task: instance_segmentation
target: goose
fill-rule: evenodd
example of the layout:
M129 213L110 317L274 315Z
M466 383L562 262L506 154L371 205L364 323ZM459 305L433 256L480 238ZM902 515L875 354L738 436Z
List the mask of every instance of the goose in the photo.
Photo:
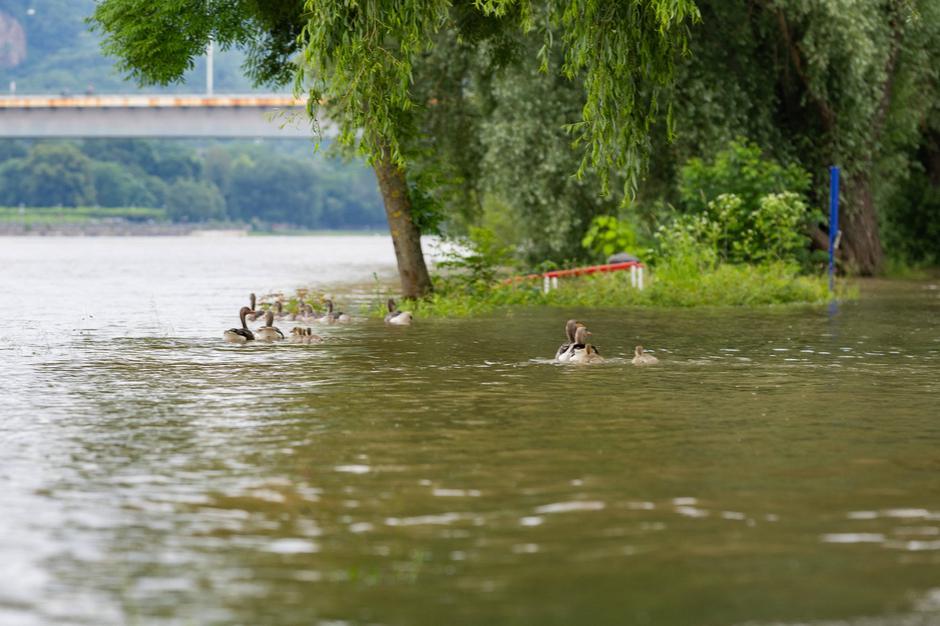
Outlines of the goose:
M327 310L326 314L319 319L331 323L336 321L341 322L348 322L351 318L343 312L334 312L334 305L331 299L326 299L325 303Z
M410 325L413 320L413 314L409 311L400 311L398 310L394 299L389 298L387 302L388 313L386 314L384 319L385 323L392 325Z
M303 329L304 343L319 343L323 341L323 337L320 336L313 333L312 329L308 327Z
M320 321L321 316L313 310L313 306L308 303L304 303L304 310L302 320L307 323Z
M648 365L654 365L659 363L659 361L655 356L645 353L642 345L637 345L635 349L635 355L631 362L635 365L639 366Z
M265 326L259 328L255 331L258 340L271 342L284 339L284 335L281 330L273 326L274 312L270 310L266 312L265 319Z
M592 336L585 326L579 326L575 333L575 342L570 349L571 355L567 362L576 363L598 363L604 360L599 354L596 348L592 345L586 342L587 337Z
M568 342L561 344L556 352L555 360L561 362L567 362L570 358L572 354L570 350L571 346L575 343L575 333L577 328L584 326L581 322L570 318L566 323L565 327L565 331Z
M246 317L252 310L248 307L242 307L239 312L239 316L241 323L241 328L231 328L223 333L224 340L228 342L241 344L255 340L255 336L248 328L246 322Z
M260 310L256 309L256 297L255 293L251 293L249 298L250 300L250 313L246 317L247 320L252 322L262 318L264 314L264 312Z
M283 304L280 299L275 302L274 309L274 315L276 319L282 319L286 317L287 313L283 309Z

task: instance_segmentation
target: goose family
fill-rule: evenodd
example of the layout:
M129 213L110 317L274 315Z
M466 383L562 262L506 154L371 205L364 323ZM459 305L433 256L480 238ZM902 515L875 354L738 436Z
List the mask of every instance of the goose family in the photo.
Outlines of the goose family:
M413 316L410 311L402 311L398 310L395 300L392 298L388 298L387 305L388 313L385 315L384 320L386 324L395 325L410 325L412 322Z
M565 325L565 331L567 342L562 344L556 352L555 361L565 363L600 363L604 361L596 347L587 341L592 334L584 324L574 319L568 319ZM656 357L644 352L643 346L637 345L635 351L635 355L631 362L634 365L654 365L660 363Z
M250 306L242 306L238 313L241 326L224 331L223 337L226 342L242 344L252 341L273 342L286 339L284 332L274 325L274 320L288 316L280 299L276 300L273 306L263 312L256 309L257 299L252 292L249 297ZM568 319L565 324L565 336L567 341L559 346L555 355L555 361L562 363L600 363L605 361L596 347L588 341L592 334L585 324L575 319ZM289 316L291 320L298 323L322 322L329 323L350 321L350 317L341 311L336 311L332 299L328 298L324 300L326 312L321 315L316 313L311 305L301 300L295 313ZM384 317L384 322L389 325L410 325L413 320L412 312L399 310L393 297L386 301L387 313ZM310 327L294 326L290 331L290 342L301 344L321 343L324 337L315 335ZM637 345L631 363L637 366L657 365L660 360L645 351L642 345ZM253 321L264 315L264 325L253 332L248 328L247 321Z
M329 298L324 301L326 312L321 315L315 312L312 305L302 300L298 302L296 312L292 314L285 311L282 294L271 294L261 297L261 303L271 298L276 298L271 306L264 304L265 309L256 308L259 300L252 292L249 296L250 306L244 306L239 310L240 328L234 328L224 331L223 337L226 342L243 344L249 341L275 342L287 339L284 332L274 325L275 320L288 318L297 324L303 324L315 322L347 322L351 320L350 316L341 311L336 311L333 301ZM309 328L295 326L289 330L290 342L307 344L323 342L323 337L317 335ZM263 320L262 326L253 331L248 328L248 321ZM411 320L411 313L400 313L407 316L409 324Z

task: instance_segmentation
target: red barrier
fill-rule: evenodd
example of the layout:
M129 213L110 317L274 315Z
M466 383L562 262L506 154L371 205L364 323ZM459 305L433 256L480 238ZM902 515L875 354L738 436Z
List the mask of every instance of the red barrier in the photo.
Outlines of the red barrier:
M640 261L630 261L628 262L591 266L561 270L557 270L544 273L541 277L553 278L591 274L624 270L628 270L632 267L645 267Z
M627 270L631 270L631 282L635 286L643 290L643 270L645 265L638 261L631 261L620 263L599 265L551 271L540 274L534 274L512 277L503 282L512 283L527 280L541 279L544 281L543 288L545 292L557 286L558 278Z

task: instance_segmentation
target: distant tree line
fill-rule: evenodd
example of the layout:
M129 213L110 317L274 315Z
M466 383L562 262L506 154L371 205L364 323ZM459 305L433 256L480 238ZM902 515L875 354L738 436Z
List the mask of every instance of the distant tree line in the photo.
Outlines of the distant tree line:
M86 206L163 208L171 221L191 223L218 220L287 225L306 228L347 229L382 227L386 221L372 172L361 164L313 157L311 144L285 141L254 144L223 142L201 145L177 141L133 140L86 140L78 142L50 141L32 142L0 140L0 206L53 207L75 207Z

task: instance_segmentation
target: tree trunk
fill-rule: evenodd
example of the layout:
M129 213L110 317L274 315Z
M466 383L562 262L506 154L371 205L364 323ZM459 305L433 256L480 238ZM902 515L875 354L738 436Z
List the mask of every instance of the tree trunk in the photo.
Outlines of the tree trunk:
M395 252L401 282L402 296L406 298L420 298L431 292L432 286L422 251L420 239L421 234L412 217L410 196L404 170L393 162L390 150L386 146L381 148L374 162L374 168L382 196Z
M840 216L840 228L843 233L838 254L846 270L851 273L869 276L879 273L883 267L884 257L879 235L878 218L875 207L871 182L867 175L859 174L846 179L844 197L846 201Z

